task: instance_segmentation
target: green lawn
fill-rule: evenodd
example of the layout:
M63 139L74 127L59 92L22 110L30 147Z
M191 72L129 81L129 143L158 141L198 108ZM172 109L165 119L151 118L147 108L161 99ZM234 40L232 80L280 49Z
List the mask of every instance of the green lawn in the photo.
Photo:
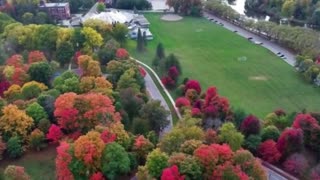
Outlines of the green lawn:
M30 175L32 180L52 180L56 179L55 176L55 170L56 146L50 145L50 146L38 152L34 151L29 151L20 158L18 159L9 159L1 160L0 167L0 174L3 173L4 169L9 165L13 165L22 166L24 167L26 172Z
M145 14L151 24L151 31L156 39L148 43L148 50L144 53L137 53L135 49L136 45L135 41L129 41L128 48L132 56L150 65L155 53L156 46L159 42L163 43L167 54L172 53L176 54L179 58L182 65L183 73L182 77L186 77L199 80L203 90L210 86L216 86L222 96L227 96L233 106L245 109L248 113L252 113L262 118L268 113L278 108L282 108L288 112L299 111L304 108L310 111L318 111L320 103L320 89L315 88L311 85L306 83L294 69L268 50L264 48L254 44L230 31L229 31L202 18L194 18L188 17L178 22L165 22L160 19L160 14ZM247 59L242 62L241 59Z

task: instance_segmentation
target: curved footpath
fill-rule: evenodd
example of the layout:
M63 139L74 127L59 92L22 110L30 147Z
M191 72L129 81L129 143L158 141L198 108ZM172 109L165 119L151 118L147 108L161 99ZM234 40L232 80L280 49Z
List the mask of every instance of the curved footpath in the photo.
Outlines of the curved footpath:
M149 94L153 99L160 100L162 105L170 112L170 109L166 101L160 92L160 91L151 77L148 71L146 71L145 82L146 88L149 93ZM297 180L297 179L283 171L282 170L275 167L268 163L264 162L263 161L263 166L267 172L268 180ZM139 64L145 68L147 68L156 78L165 92L172 104L174 105L174 102L171 96L167 90L165 89L156 73L147 65L135 59ZM168 121L170 121L169 125L162 131L161 136L168 132L172 129L173 126L172 117L171 113L168 117ZM177 109L176 108L175 110L180 120L181 116ZM132 180L136 180L136 176L135 178L132 178Z
M236 33L241 36L246 38L251 37L253 38L252 41L258 41L264 43L260 46L262 46L268 49L272 52L277 55L278 52L280 52L287 58L282 60L286 61L285 62L292 66L294 66L295 62L295 54L291 52L286 49L275 43L265 39L251 32L244 29L229 22L211 14L204 12L204 17L208 19L213 19L218 21L218 23L222 23L224 25L223 27L231 31L237 31Z

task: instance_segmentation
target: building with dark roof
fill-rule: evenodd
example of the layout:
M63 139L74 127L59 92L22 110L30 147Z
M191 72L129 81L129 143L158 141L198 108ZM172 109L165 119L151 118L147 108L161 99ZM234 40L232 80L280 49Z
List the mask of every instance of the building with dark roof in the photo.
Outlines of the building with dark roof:
M70 19L71 16L69 3L40 3L40 8L44 9L49 15L50 16L55 19L58 20Z

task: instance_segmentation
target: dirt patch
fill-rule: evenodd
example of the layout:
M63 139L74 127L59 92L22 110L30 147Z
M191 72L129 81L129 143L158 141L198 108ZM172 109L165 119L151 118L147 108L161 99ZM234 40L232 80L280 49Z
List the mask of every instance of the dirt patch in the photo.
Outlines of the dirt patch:
M264 76L253 76L249 77L249 80L253 80L264 81L268 80L268 78Z
M163 15L161 18L161 20L168 21L178 21L183 19L184 18L180 16L175 14L165 14L167 15Z

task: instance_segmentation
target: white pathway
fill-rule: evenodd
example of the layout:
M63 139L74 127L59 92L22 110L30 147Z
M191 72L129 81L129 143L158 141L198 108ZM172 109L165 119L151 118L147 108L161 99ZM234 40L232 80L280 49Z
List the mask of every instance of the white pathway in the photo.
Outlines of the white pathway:
M216 16L206 13L204 13L204 17L208 18L212 18L220 23L221 23L224 25L223 27L231 31L237 31L239 32L235 32L239 35L246 38L251 37L253 37L252 41L258 41L263 43L263 45L262 46L268 49L277 55L278 52L280 52L287 58L283 59L283 60L289 64L289 65L294 66L295 62L295 57L296 55L284 48L275 43L258 36L246 30L220 18Z

